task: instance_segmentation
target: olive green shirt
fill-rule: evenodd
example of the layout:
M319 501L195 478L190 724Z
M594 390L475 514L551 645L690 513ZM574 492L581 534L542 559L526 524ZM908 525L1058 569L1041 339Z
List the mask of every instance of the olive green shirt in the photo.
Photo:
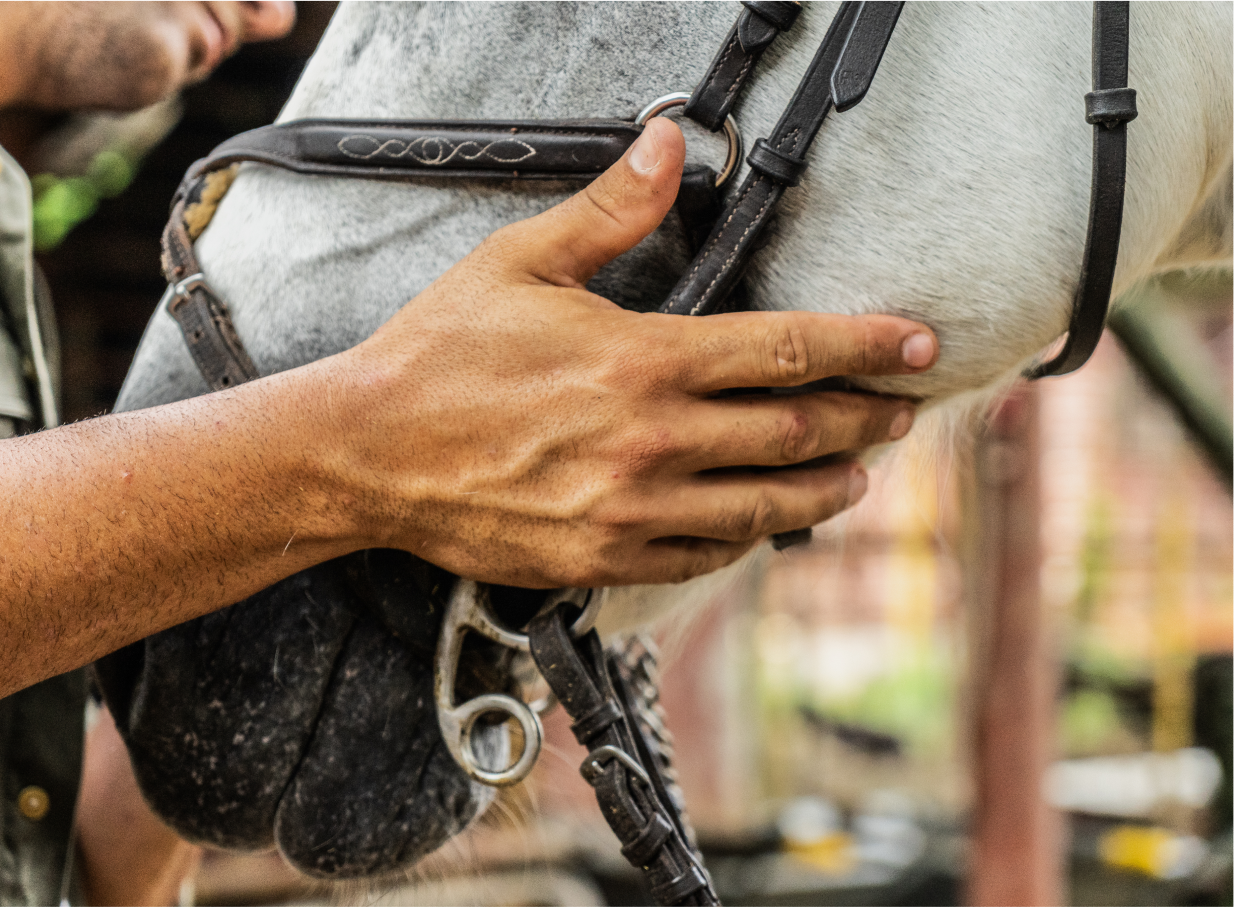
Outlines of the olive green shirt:
M0 701L0 905L59 904L71 898L73 823L80 777L87 691L84 671L78 670L37 684ZM42 290L31 253L32 204L29 180L14 160L0 148L0 439L58 423L55 401L58 367L53 318L48 295ZM11 643L0 624L0 653Z

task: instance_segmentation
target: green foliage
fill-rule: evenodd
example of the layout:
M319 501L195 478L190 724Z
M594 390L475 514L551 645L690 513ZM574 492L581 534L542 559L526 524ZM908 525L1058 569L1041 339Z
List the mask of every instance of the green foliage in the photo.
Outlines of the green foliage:
M118 151L104 150L94 157L84 176L61 177L46 173L37 175L32 179L34 236L34 246L37 251L48 251L58 246L73 228L94 214L101 199L114 197L128 187L136 172L135 164Z
M834 719L849 722L897 736L905 742L910 750L923 754L934 753L950 747L953 727L954 693L951 678L951 672L943 659L922 654L894 672L875 679L858 693L849 697L820 703L821 710Z

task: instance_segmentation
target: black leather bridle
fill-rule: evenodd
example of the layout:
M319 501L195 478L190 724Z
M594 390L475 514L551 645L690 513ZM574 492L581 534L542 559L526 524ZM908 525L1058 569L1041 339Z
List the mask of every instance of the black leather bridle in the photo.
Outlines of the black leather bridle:
M241 162L257 162L305 174L399 180L424 178L591 180L615 163L642 131L640 123L622 120L468 121L364 121L316 119L271 125L228 139L189 169L173 200L171 217L163 235L163 268L169 283L167 303L207 384L215 391L259 377L223 303L202 276L193 247ZM545 679L572 718L575 737L590 750L582 768L629 860L644 872L655 899L662 904L718 904L679 802L666 745L657 739L653 674L647 652L605 651L594 631L575 636L568 605L541 612L528 627L528 646ZM671 314L704 315L745 305L739 279L786 190L800 183L811 145L830 111L844 112L859 103L869 89L904 4L896 2L844 2L836 14L803 79L770 136L757 140L746 159L751 170L726 201L714 171L706 168L685 173L676 205L696 256L658 311ZM1090 213L1081 275L1063 350L1027 373L1032 379L1074 371L1090 358L1104 327L1117 258L1125 182L1126 123L1136 117L1135 91L1127 87L1129 3L1097 2L1093 4L1093 90L1085 95L1086 119L1094 128ZM790 29L802 9L797 2L742 0L743 10L700 83L684 102L684 114L714 132L728 127L731 152L740 140L728 114L763 54L780 32Z

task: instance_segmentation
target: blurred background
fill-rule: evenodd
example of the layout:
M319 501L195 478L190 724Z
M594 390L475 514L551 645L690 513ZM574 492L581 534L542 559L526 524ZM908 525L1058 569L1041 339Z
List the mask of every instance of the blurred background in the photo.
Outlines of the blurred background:
M816 530L811 544L768 556L691 626L662 641L663 695L686 799L722 899L744 904L1231 904L1231 672L1234 535L1230 492L1231 282L1226 274L1201 280L1177 274L1139 290L1088 366L1074 376L1018 389L945 448L926 437L873 470L871 493L851 517ZM99 126L66 121L51 145L19 149L33 165L40 255L60 316L67 420L99 414L112 405L145 323L164 288L158 266L158 238L174 188L188 165L226 137L273 120L330 17L332 3L301 3L298 27L287 40L246 48L207 83L109 139ZM323 889L298 880L274 855L209 854L182 890L183 903L648 904L576 769L582 758L560 713L548 718L546 752L528 784L507 794L483 821L397 885Z

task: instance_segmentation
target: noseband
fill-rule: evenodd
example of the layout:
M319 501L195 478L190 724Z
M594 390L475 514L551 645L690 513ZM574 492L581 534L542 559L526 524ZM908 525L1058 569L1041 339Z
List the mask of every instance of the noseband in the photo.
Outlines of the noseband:
M865 98L904 5L897 2L843 2L803 78L770 136L756 140L746 159L750 173L726 201L721 191L741 160L742 138L730 110L777 34L791 28L802 8L796 2L742 0L744 8L694 92L666 95L650 103L634 121L600 119L523 121L366 121L311 119L268 126L232 137L190 168L177 191L163 239L163 266L169 285L163 301L179 324L198 368L213 391L260 377L223 303L203 277L193 247L242 162L257 162L304 174L405 181L423 178L590 181L617 161L638 136L646 120L673 106L714 133L724 129L730 153L721 173L705 168L684 174L677 205L696 256L658 311L669 314L704 315L740 306L739 279L785 191L801 182L811 144L831 111L844 112ZM592 628L603 601L602 590L555 593L522 635L502 626L488 608L486 587L460 579L452 596L436 652L435 689L441 733L456 762L474 779L490 785L513 784L527 776L541 748L539 706L494 693L456 704L453 683L464 636L471 631L530 655L573 721L572 731L589 752L581 768L630 862L643 871L659 904L718 904L686 818L672 770L671 747L658 710L653 653L634 643L605 652ZM1090 211L1082 268L1065 343L1058 354L1027 372L1030 379L1073 372L1089 359L1104 328L1118 251L1125 181L1126 123L1136 116L1135 91L1127 87L1129 3L1123 2L1093 3L1093 90L1085 95L1086 121L1094 126ZM523 731L523 750L509 767L494 770L480 765L471 748L471 733L479 716L494 712L516 721ZM779 539L782 544L808 539L808 530Z

